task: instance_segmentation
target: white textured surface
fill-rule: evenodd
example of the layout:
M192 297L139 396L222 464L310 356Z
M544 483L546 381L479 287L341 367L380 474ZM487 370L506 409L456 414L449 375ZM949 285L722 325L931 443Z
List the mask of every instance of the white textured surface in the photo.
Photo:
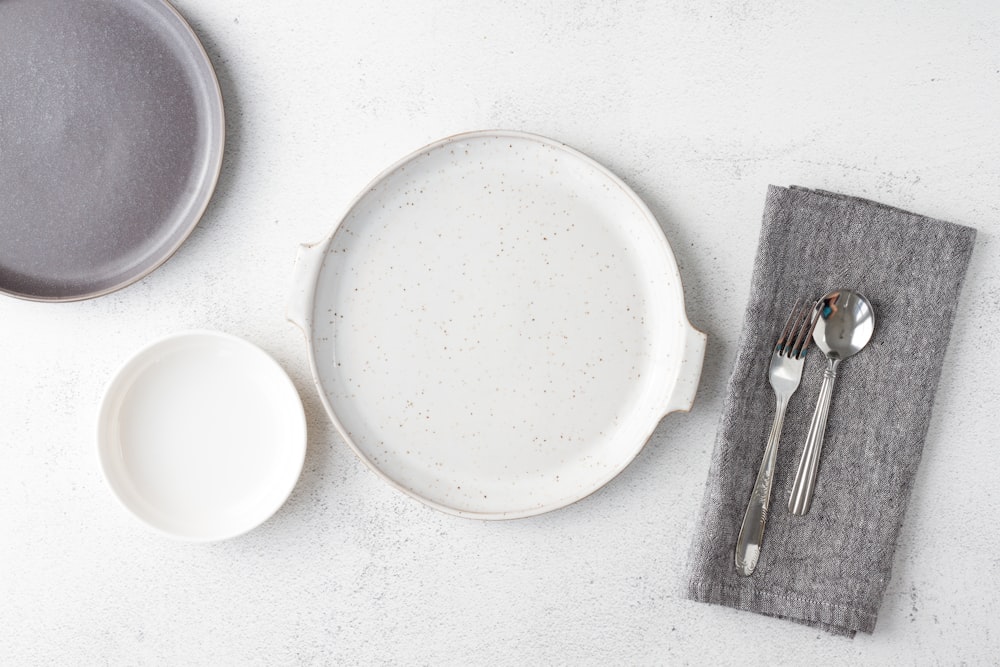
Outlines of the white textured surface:
M56 305L0 301L0 657L4 663L288 664L301 663L652 663L764 661L851 664L992 662L1000 649L999 493L994 492L1000 311L1000 133L1000 8L993 2L913 3L607 3L328 2L258 3L186 0L177 4L200 33L218 69L228 105L229 145L218 193L200 227L172 260L137 285L97 301ZM516 522L482 523L428 510L377 480L335 436L310 382L303 339L282 317L296 243L322 238L359 188L386 165L425 143L456 131L504 126L552 136L588 153L622 176L649 204L672 242L686 286L690 319L711 335L702 388L692 414L668 416L637 460L602 491L560 512ZM766 185L771 182L821 187L869 197L981 229L916 485L876 633L849 641L785 622L683 600L677 595L744 305ZM196 327L217 328L249 339L275 356L290 373L306 403L311 437L304 473L288 504L267 524L237 540L209 546L174 543L148 531L119 508L99 477L93 440L95 412L103 384L132 350L165 333Z

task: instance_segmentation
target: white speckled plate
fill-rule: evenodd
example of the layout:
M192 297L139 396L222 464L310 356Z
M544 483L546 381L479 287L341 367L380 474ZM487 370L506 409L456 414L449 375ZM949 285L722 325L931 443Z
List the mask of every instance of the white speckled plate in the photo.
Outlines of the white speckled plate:
M391 484L434 508L464 516L495 519L529 516L568 505L605 485L635 457L665 413L690 409L700 373L706 338L687 322L680 278L670 247L651 212L621 180L587 157L557 142L525 133L496 131L465 134L439 141L407 157L379 176L353 203L330 237L300 251L289 318L306 332L316 385L335 425L363 461Z

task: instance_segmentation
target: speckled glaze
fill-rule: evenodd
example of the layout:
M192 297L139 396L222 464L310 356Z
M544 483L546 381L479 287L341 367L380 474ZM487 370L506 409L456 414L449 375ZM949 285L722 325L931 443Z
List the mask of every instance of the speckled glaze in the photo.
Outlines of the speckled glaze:
M524 133L491 131L464 134L429 145L388 169L358 197L329 239L301 249L288 317L306 332L316 384L334 423L362 460L389 482L432 507L459 515L489 519L524 517L563 507L601 488L636 456L665 412L690 409L700 373L706 338L687 322L680 278L671 250L650 211L619 179L589 158L557 142Z
M211 63L193 31L170 5L160 0L5 0L0 3L0 178L0 292L23 298L46 301L78 300L103 295L142 278L168 259L192 231L208 204L222 164L224 122L221 96Z

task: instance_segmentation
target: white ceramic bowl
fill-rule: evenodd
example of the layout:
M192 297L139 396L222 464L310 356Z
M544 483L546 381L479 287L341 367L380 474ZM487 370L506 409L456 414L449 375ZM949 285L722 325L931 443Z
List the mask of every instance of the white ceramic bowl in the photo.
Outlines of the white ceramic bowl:
M306 450L306 423L299 395L285 372L269 355L243 339L213 331L191 331L165 337L143 348L124 364L108 385L99 410L97 434L100 465L111 490L126 509L151 528L172 537L192 541L216 541L241 535L264 522L286 501L300 474Z

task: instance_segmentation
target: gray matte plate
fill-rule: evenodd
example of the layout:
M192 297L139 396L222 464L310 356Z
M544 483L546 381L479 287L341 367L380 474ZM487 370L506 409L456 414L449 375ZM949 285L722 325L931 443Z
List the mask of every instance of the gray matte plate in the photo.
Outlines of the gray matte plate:
M162 0L0 0L0 292L23 298L47 301L77 300L102 295L141 279L169 258L191 232L207 206L220 172L224 140L224 119L221 95L209 58L192 30L174 9Z

